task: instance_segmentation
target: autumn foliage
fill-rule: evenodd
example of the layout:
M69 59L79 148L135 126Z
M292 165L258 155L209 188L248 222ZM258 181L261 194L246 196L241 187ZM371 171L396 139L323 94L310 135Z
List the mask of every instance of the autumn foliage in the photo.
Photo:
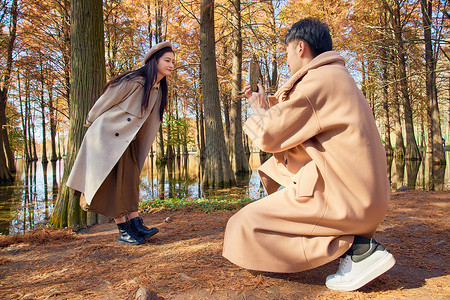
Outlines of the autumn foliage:
M445 164L442 136L449 140L449 53L449 1L412 0L217 0L208 2L213 6L215 40L214 47L219 103L218 109L227 153L235 171L249 169L240 160L239 153L249 153L253 148L247 137L240 132L242 123L251 112L238 90L246 79L249 61L253 58L258 61L266 90L272 94L290 76L285 61L284 36L288 28L299 19L306 17L320 18L329 25L335 49L345 57L349 68L371 106L388 154L409 160L422 160L420 149L427 148L434 165ZM57 160L66 155L69 123L74 112L70 111L71 71L70 0L0 0L0 83L1 91L0 120L3 129L0 156L0 180L11 181L8 172L14 172L14 155L28 160ZM169 80L170 88L170 102L164 122L153 149L162 163L195 149L201 160L205 159L205 99L201 76L208 66L201 63L200 27L202 0L103 0L104 37L107 80L123 72L140 66L147 50L157 42L168 40L174 44L176 52L176 70ZM240 143L232 143L237 137Z

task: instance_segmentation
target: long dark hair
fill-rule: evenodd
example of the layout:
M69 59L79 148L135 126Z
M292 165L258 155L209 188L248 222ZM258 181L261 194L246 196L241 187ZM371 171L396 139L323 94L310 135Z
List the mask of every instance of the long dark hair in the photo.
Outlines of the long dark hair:
M104 86L103 93L107 90L108 87L116 85L120 83L125 80L128 81L140 77L145 78L144 89L144 94L141 103L141 111L145 111L148 107L151 89L156 80L158 72L157 67L157 62L161 56L168 52L173 52L172 47L166 47L161 49L155 53L148 59L144 65L138 69L124 73L114 78ZM167 99L168 89L166 77L163 77L160 82L161 98L161 103L159 112L161 121L162 121L165 108L167 104Z

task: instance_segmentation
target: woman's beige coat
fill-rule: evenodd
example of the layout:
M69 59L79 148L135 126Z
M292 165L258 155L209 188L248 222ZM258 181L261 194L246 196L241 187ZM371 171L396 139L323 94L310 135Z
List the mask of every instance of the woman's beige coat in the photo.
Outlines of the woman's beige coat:
M90 204L96 192L129 145L135 136L139 146L138 163L141 170L161 123L159 110L160 102L159 84L154 85L151 91L148 109L141 112L141 101L144 93L143 78L129 81L125 81L115 86L109 87L106 91L96 102L89 112L87 119L87 125L89 126L66 184L70 188L84 193L87 203Z
M273 153L272 157L259 168L259 174L268 196L245 207L230 219L226 229L223 255L233 263L249 269L277 272L296 272L316 267L335 259L344 253L351 245L354 235L372 237L386 212L390 196L385 154L371 109L346 68L344 60L338 53L331 51L318 56L292 76L289 81L278 90L274 97L269 98L270 109L257 109L246 122L243 130L262 151Z

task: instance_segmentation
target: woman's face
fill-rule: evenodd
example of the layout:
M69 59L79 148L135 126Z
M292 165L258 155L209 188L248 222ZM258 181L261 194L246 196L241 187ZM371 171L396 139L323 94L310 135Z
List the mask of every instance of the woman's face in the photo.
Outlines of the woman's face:
M159 77L163 78L162 77L170 75L174 67L174 53L170 51L165 53L161 56L157 62L157 69Z

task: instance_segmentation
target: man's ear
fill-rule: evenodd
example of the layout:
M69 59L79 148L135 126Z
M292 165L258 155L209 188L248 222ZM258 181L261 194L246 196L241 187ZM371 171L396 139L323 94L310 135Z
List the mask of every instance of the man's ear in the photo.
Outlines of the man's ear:
M306 45L304 41L300 40L299 42L298 40L298 46L297 44L296 50L300 57L304 56L306 48Z

